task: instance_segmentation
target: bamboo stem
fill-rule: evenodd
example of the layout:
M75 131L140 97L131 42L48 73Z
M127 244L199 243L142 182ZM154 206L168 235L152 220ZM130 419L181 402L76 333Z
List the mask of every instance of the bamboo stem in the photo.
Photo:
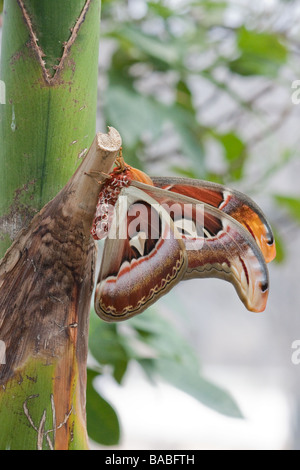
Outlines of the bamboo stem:
M81 162L82 157L90 146L95 135L97 98L99 40L100 26L100 0L74 0L67 2L54 0L5 0L4 6L0 72L0 79L5 85L6 94L5 98L6 104L0 107L0 258L11 244L19 230L27 226L35 214L62 189Z
M88 448L85 415L86 365L88 342L88 323L91 297L94 280L95 248L90 232L100 187L98 183L84 173L92 169L109 172L120 149L121 138L115 129L110 128L109 134L97 134L83 163L60 193L35 216L27 229L22 230L0 264L0 338L6 345L6 364L0 365L0 449L61 449Z

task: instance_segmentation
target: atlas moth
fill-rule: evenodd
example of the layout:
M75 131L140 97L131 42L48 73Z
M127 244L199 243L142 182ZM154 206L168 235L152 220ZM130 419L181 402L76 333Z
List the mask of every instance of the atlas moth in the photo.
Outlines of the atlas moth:
M276 254L275 243L271 227L262 211L252 199L242 193L212 182L178 177L150 177L143 172L126 164L121 154L116 161L116 166L110 174L106 175L99 197L91 233L96 241L106 237L101 265L95 293L95 310L100 317L108 322L124 320L142 312L159 298L167 293L180 281L195 278L221 278L231 283L247 309L258 313L265 309L269 290L269 277L266 263L272 261Z

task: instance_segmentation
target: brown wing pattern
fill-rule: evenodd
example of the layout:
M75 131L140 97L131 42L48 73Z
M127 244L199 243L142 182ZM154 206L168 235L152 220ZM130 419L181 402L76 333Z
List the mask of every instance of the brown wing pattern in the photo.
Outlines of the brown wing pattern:
M175 203L182 208L181 213L187 227L193 227L192 231L186 230L181 231L181 237L184 242L188 259L188 265L183 279L202 277L217 277L231 282L236 289L239 296L249 310L258 312L265 310L269 287L269 279L267 267L264 258L260 249L251 235L240 223L227 214L211 206L188 197L175 193L171 194L167 191L154 187L143 185L143 190L160 204L165 207L172 207ZM171 211L170 213L176 227L180 226ZM132 184L141 187L140 183L132 182Z
M276 251L274 238L271 227L262 211L253 200L241 192L227 188L222 185L210 182L185 178L152 177L153 184L160 188L196 199L221 210L240 222L251 234L260 248L267 263L273 260L276 255Z
M194 278L213 277L224 279L232 284L247 309L259 312L265 309L269 287L269 281L266 261L270 261L275 255L275 244L271 229L264 215L252 200L237 192L212 183L180 178L153 178L154 187L139 181L130 180L130 185L122 189L115 208L115 213L105 247L95 295L95 309L99 316L107 321L120 321L142 312L181 280Z
M140 313L153 303L161 296L169 292L172 287L182 279L187 267L187 257L183 241L175 238L173 221L166 213L158 214L151 204L156 202L137 189L122 191L122 196L127 198L127 207L124 214L120 216L118 203L116 207L115 218L119 218L117 223L126 226L126 237L106 238L104 252L95 295L95 310L100 317L107 321L117 321L124 320ZM157 223L154 228L152 222L154 217Z

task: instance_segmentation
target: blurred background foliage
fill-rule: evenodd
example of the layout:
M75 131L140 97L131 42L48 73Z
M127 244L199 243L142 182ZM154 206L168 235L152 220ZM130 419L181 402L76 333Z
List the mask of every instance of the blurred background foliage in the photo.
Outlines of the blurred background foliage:
M299 156L299 138L297 132L287 144L280 141L279 130L287 124L296 107L292 102L292 84L297 78L300 48L299 23L299 2L295 0L250 1L174 0L102 0L101 41L100 46L98 130L105 130L108 125L117 128L123 139L123 153L127 162L151 174L164 175L179 175L219 182L243 191L268 207L277 242L277 262L284 262L285 254L286 233L294 234L300 223L300 200L299 187L294 193L278 194L273 183L283 169ZM120 425L117 412L95 386L95 378L108 374L121 385L131 360L137 362L151 382L161 378L189 394L207 406L227 416L242 417L239 407L229 393L203 378L197 355L177 327L162 316L155 305L141 316L120 324L108 324L101 321L91 311L90 338L90 353L87 385L87 414L89 435L94 441L103 445L116 445L120 439Z
M282 241L281 222L283 216L290 231L296 230L300 220L300 194L277 194L272 185L273 178L291 161L299 157L297 140L288 145L280 145L277 131L288 122L289 116L296 110L291 100L293 82L297 77L296 65L300 50L299 30L293 10L298 2L291 0L272 2L269 9L264 2L193 0L148 1L144 0L104 0L102 6L99 82L99 106L98 127L104 130L108 124L118 129L123 139L123 153L127 162L151 174L180 175L213 181L231 186L246 192L255 199L263 199L267 207L273 207L272 214L280 214L272 220L277 241L277 262L284 262L286 244ZM120 385L130 361L137 361L151 381L160 378L183 390L213 409L229 416L242 417L238 406L228 393L205 380L196 355L177 329L160 316L155 306L140 317L129 320L126 324L106 324L98 320L92 311L90 335L90 347L92 360L89 372L87 408L89 434L92 439L104 445L116 444L120 437L120 427L116 411L93 389L93 377L109 372ZM276 95L276 106L272 105L272 98ZM259 148L270 149L262 154Z

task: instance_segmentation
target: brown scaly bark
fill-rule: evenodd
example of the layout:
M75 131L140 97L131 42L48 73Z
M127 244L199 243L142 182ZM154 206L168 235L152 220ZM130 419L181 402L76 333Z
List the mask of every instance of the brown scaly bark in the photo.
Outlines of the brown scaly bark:
M120 149L121 140L117 131L111 127L108 134L98 134L82 164L62 191L35 216L28 228L21 232L2 260L0 267L0 338L6 345L6 364L0 365L0 448L46 449L88 448L85 417L86 366L88 339L88 324L91 296L94 283L94 267L95 247L90 232L100 187L98 182L86 174L93 171L109 172ZM23 434L19 429L23 425Z

